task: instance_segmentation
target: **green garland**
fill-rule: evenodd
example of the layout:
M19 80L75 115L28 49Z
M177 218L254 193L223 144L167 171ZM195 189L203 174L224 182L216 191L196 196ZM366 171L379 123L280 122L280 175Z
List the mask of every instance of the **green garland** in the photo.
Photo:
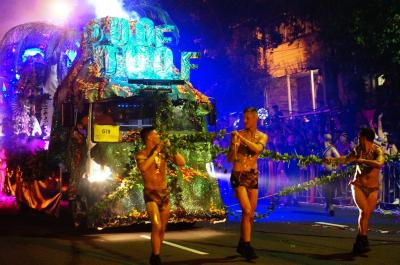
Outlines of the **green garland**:
M170 149L172 152L180 148L182 149L193 150L197 147L192 143L199 142L212 142L215 140L223 140L228 134L226 129L223 129L216 133L204 132L199 132L182 135L165 133L174 129L174 121L171 115L169 114L173 112L174 104L170 99L160 98L158 102L161 102L156 115L155 124L157 129L163 134L163 138L169 140L171 144ZM300 168L304 168L312 164L322 164L324 160L315 155L304 156L293 154L274 152L270 150L264 150L259 158L264 159L269 159L282 162L296 161ZM186 101L183 105L183 111L186 113L192 113L191 119L198 124L202 122L201 118L207 111L201 111L203 107L195 102ZM221 154L225 155L228 153L229 149L221 147L214 143L210 148L214 158ZM393 156L385 155L385 162L400 162L400 153Z
M280 199L280 198L296 192L306 191L313 187L325 185L331 182L341 179L346 178L355 170L355 166L351 166L337 173L320 177L304 182L300 184L290 186L284 188L277 193L269 195L263 198L272 198L271 203L269 204L265 213L261 214L255 213L255 219L262 219L267 217L275 210L276 206ZM229 215L239 217L236 213L232 211L229 211Z
M193 150L197 147L192 143L197 142L211 142L217 139L221 139L225 136L226 132L225 130L221 130L220 132L216 133L201 132L199 133L192 133L187 135L183 135L169 134L164 137L169 140L173 149L183 148L184 149ZM275 152L270 150L264 150L262 154L258 157L261 159L270 159L276 161L282 162L297 161L298 165L302 168L304 168L312 164L323 164L323 159L315 155L311 155L307 156L292 154ZM229 148L223 148L215 144L211 145L213 157L215 157L220 154L225 155L229 152ZM389 155L385 154L385 162L400 162L400 153L396 155Z
M308 190L312 187L321 186L342 178L348 177L354 169L354 166L349 166L344 170L337 173L316 178L300 184L291 186L284 188L278 193L270 195L272 200L267 208L267 212L262 214L256 214L255 218L260 219L265 218L271 214L275 209L276 204L279 202L280 198L296 192L304 191ZM167 137L171 144L171 149L175 150L178 148L183 148L191 150L197 147L192 143L197 142L211 142L218 138L223 139L227 132L223 130L218 133L198 133L187 135L170 135ZM290 161L296 161L300 168L304 168L310 165L315 164L321 165L323 163L323 159L315 155L305 156L285 153L283 154L269 150L264 150L259 159L270 159L272 160L286 163ZM211 145L212 153L214 158L218 155L225 155L229 152L229 148L223 148L215 144ZM400 154L395 155L385 155L385 160L387 163L400 162ZM229 215L236 216L236 212L228 211Z
M217 133L203 132L177 133L169 133L174 130L177 121L170 114L174 112L174 104L170 99L159 96L157 111L155 119L155 126L160 133L163 140L171 143L165 150L168 155L176 153L179 149L191 151L206 151L211 153L214 159L219 155L227 155L230 149L221 147L217 144L205 145L197 145L193 143L211 143L217 140L223 140L227 134L227 130L221 130ZM270 204L267 208L267 212L262 214L256 214L255 218L259 219L267 217L275 210L275 206L279 201L281 197L293 193L307 190L312 187L323 185L328 183L348 176L352 168L348 167L339 173L313 179L303 183L284 188L279 192L270 196L272 200ZM93 210L99 213L109 208L111 204L127 195L129 191L137 185L142 185L140 173L135 162L134 155L136 150L131 150L131 161L127 167L127 177L123 179L121 185L112 193L94 208ZM262 159L269 159L286 163L292 161L296 161L299 167L304 168L310 165L315 164L321 165L324 160L315 155L306 156L284 153L275 152L268 150L264 150L259 158ZM191 114L189 118L191 123L200 126L204 120L204 116L207 110L203 110L199 104L189 101L182 104L182 112ZM400 161L400 154L396 156L386 156L386 161L391 162L395 162ZM173 188L178 189L175 176L170 184ZM232 216L237 214L228 211ZM176 169L174 170L178 173L181 171ZM198 150L199 148L208 150Z
M354 169L354 166L350 166L345 169L337 173L316 178L303 183L287 187L276 193L269 196L273 199L267 208L267 212L260 214L256 214L255 218L260 219L268 217L275 209L276 204L279 202L280 198L288 195L294 193L308 190L312 187L321 186L342 178L348 177ZM195 142L211 142L217 138L226 135L223 131L219 133L208 133L204 132L187 134L186 135L170 134L163 135L163 138L169 140L171 144L167 149L167 153L172 153L179 149L197 150L198 146L194 145ZM96 207L96 211L107 209L111 203L123 197L136 185L140 185L137 180L140 179L140 174L137 170L134 158L128 168L128 177L123 180L123 184L115 191L106 197L108 198ZM297 161L300 167L305 167L312 164L322 164L323 160L315 155L307 156L283 154L269 150L265 150L260 156L261 159L269 159L282 162ZM213 156L215 157L219 154L225 155L229 152L227 148L222 148L214 144L210 146ZM400 162L400 154L394 156L384 155L387 162ZM228 211L231 216L236 216L236 212ZM133 157L135 152L131 152Z
M395 155L389 155L385 154L385 163L398 162L400 161L400 153L399 153Z
M320 186L324 185L329 183L349 176L355 170L355 166L348 166L347 168L339 172L329 175L327 175L320 177L295 185L284 188L277 194L280 196L286 196L290 194L302 191L306 191L310 189L311 187Z
M155 125L161 135L163 140L167 140L170 144L165 150L167 154L175 154L179 149L193 151L210 151L214 159L219 155L228 155L229 148L221 148L218 144L204 145L197 145L193 143L211 143L218 139L223 140L227 134L227 130L221 130L217 133L204 132L176 133L170 133L174 128L176 121L173 120L171 114L174 110L174 104L170 99L160 97L158 101L160 104L157 111L155 121ZM125 196L138 185L143 185L140 173L135 162L134 156L141 143L139 143L134 150L131 150L131 161L127 166L127 177L124 178L118 187L101 202L96 205L93 209L94 212L100 213L109 208L112 204ZM346 169L338 173L317 178L308 181L300 184L287 187L275 194L269 195L273 199L267 208L267 212L260 214L256 214L255 219L267 218L274 210L281 197L294 193L307 190L312 187L324 185L338 179L348 177L353 167L347 167ZM268 150L264 150L260 156L260 159L269 159L286 163L292 161L296 161L300 168L304 168L313 164L322 164L323 160L315 155L306 156L275 152ZM193 102L184 102L182 109L185 113L191 113L191 123L200 125L203 121L204 112L198 113L201 106ZM400 154L395 156L386 156L386 161L391 162L395 162L400 161ZM175 176L169 184L174 189L178 189ZM179 169L175 168L173 169L182 177ZM236 215L235 213L228 211L232 215ZM208 150L198 150L199 148ZM171 164L167 165L171 168Z

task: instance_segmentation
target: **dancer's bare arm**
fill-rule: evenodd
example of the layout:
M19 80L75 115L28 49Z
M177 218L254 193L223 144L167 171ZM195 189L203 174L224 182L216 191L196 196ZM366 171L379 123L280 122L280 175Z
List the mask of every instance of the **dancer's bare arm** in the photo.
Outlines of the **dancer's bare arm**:
M185 159L182 154L181 155L178 151L173 157L173 163L174 163L179 167L181 167L185 165L186 163Z
M335 147L333 147L332 150L332 157L337 158L341 157L339 153Z
M240 139L238 138L236 134L232 134L231 141L227 158L229 162L235 162L236 158L237 158L237 154L240 143Z
M382 149L380 148L377 149L378 154L376 158L377 159L370 160L366 159L362 159L362 158L356 160L355 162L360 164L364 164L374 168L379 168L383 167L384 163L384 153Z
M325 163L330 164L348 164L353 162L357 160L357 159L353 152L350 153L350 154L346 156L342 156L331 158L325 158L324 161Z
M237 136L243 144L244 144L252 151L258 154L260 154L264 149L266 145L268 139L267 135L263 134L262 133L261 138L259 141L255 142L253 142L244 137L240 134L238 132L234 132L231 134L236 134Z
M144 152L139 152L136 156L136 160L139 168L143 173L143 171L147 171L150 167L155 161L155 157L160 153L163 147L162 145L159 145L152 153L150 156L146 156Z

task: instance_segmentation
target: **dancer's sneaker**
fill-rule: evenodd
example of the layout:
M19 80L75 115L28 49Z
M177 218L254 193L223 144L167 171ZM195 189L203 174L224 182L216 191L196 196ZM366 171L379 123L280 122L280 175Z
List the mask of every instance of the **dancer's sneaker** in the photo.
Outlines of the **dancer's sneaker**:
M247 260L251 260L259 258L258 257L255 252L253 248L250 244L251 243L247 243L246 245L245 243L244 252L244 256Z
M159 255L154 255L153 253L150 257L149 264L152 265L162 265L161 259Z
M369 247L367 247L363 241L363 236L359 235L357 235L356 241L353 245L353 254L361 254L365 253L369 251Z
M238 245L236 249L236 252L242 256L244 257L245 255L245 243L243 241L239 241Z
M370 246L369 241L367 236L362 236L361 238L361 242L366 251L370 251Z

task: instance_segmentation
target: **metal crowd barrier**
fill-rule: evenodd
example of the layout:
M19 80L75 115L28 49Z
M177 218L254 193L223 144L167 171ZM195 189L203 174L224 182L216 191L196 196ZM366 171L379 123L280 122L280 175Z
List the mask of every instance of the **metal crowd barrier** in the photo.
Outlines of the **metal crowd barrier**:
M400 162L389 162L391 163L386 163L382 171L383 178L381 192L381 204L384 206L394 206L398 207L400 203Z
M287 176L287 164L266 159L259 159L259 166L260 175L259 182L259 191L260 195L272 194L278 192L284 187L301 183L323 175L322 169L320 165L311 165L304 169L298 168L296 176ZM380 207L399 207L400 201L400 162L388 162L382 169L382 174L380 184ZM351 190L348 184L352 178L352 174L336 183L337 188L335 194L335 203L339 205L348 206L354 205L351 194ZM297 193L295 196L299 202L310 203L325 203L325 200L323 192L323 187L319 186L311 188L307 191Z

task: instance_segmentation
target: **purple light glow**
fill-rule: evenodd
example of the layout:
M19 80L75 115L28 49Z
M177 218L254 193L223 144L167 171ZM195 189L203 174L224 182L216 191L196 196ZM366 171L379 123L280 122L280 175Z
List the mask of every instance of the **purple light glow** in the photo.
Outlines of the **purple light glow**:
M8 15L0 16L0 40L8 30L18 25L31 22L48 22L59 25L66 24L73 26L82 26L95 17L94 7L86 1L72 0L2 0L0 3L0 9Z
M73 10L75 9L76 1L56 0L51 3L48 8L50 14L50 21L56 24L64 24L69 18Z
M108 16L117 17L122 18L129 19L130 17L128 13L123 7L123 1L121 0L110 0L106 1L102 0L87 0L88 3L92 5L95 10L96 16L96 18L100 18Z
M4 182L6 174L6 159L5 150L0 145L0 194L1 196L4 186Z

